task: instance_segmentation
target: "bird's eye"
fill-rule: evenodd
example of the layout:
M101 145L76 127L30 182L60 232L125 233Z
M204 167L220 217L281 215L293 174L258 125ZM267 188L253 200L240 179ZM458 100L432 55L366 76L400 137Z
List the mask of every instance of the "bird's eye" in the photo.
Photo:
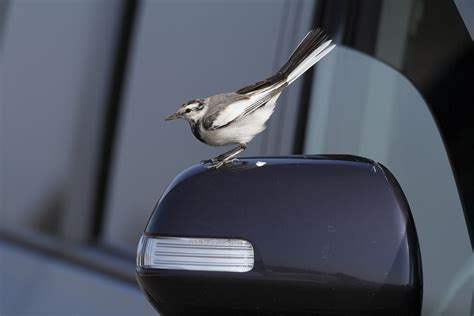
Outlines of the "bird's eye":
M191 112L191 108L190 110L189 108L185 110L185 113L190 113Z

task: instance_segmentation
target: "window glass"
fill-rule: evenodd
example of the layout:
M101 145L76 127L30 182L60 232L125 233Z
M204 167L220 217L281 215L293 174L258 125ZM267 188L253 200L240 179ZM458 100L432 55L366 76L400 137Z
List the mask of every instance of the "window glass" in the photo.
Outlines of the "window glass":
M55 1L12 1L0 6L0 10L8 9L0 25L0 41L4 40L1 54L2 80L1 87L2 115L1 119L2 165L2 228L11 233L36 232L51 234L67 233L70 227L76 227L84 239L88 237L89 225L78 225L82 220L90 218L93 208L82 202L90 200L94 193L91 184L74 177L82 172L88 174L95 166L96 152L84 144L100 144L102 113L106 106L109 89L109 82L114 53L116 28L120 15L120 6L101 1L77 1L70 3ZM71 201L71 196L77 196L78 191L81 196ZM65 213L72 208L80 211ZM95 180L94 174L90 177Z
M471 119L472 105L474 101L474 75L474 43L468 32L469 21L463 20L460 11L467 3L459 6L459 2L444 0L404 0L402 1L383 1L381 8L375 44L374 56L396 68L415 85L426 100L438 126L449 156L460 194L471 238L471 243L474 247L474 168L471 162L474 158L474 126Z
M305 154L338 153L360 155L377 161L388 167L398 180L409 202L414 218L419 238L422 255L424 280L424 314L429 315L435 310L439 299L446 296L446 284L450 283L458 270L468 259L471 254L471 248L465 218L448 157L440 134L429 108L421 95L405 77L392 68L368 56L345 47L340 46L319 65L313 83L311 104L306 134ZM453 305L462 314L469 314L471 294L468 290L455 297Z
M209 1L196 3L188 1L142 1L129 67L128 78L114 156L114 163L110 179L103 233L103 243L133 255L141 235L155 203L166 187L179 172L201 160L213 157L229 149L225 147L212 148L197 141L193 136L187 123L183 121L164 122L164 118L175 112L178 106L191 99L234 90L264 78L276 71L307 31L312 19L314 1L245 1ZM278 142L267 137L263 143L263 133L253 140L244 155L260 154ZM280 103L282 114L285 101L291 107L296 97L287 95ZM285 50L279 51L282 40L285 44ZM292 95L300 92L295 84ZM281 28L287 21L289 25L287 30ZM291 117L291 111L287 109L285 117ZM278 129L279 140L289 136L282 137ZM274 118L274 127L279 119Z

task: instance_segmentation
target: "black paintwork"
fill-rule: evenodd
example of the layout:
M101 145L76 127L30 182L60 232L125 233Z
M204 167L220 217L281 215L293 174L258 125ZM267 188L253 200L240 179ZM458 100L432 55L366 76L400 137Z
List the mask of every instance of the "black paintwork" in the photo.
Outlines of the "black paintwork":
M169 270L137 270L138 282L154 306L164 314L272 314L361 315L420 315L422 294L421 261L415 228L406 199L392 174L383 166L367 159L351 156L330 155L244 159L216 170L210 170L201 165L191 167L179 175L169 186L157 205L145 230L145 234L160 236L239 238L251 241L255 251L255 267L248 273L201 272ZM261 167L254 165L259 160L267 163Z

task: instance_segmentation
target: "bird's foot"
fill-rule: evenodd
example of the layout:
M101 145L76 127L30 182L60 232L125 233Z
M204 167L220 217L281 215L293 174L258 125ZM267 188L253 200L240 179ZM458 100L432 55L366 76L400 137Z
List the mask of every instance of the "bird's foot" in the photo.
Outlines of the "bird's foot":
M206 167L209 169L216 169L216 170L223 166L225 164L229 162L227 161L217 161L212 163L208 166Z
M212 164L218 161L215 160L215 158L210 158L212 159L201 160L200 163L202 164L206 164L210 163Z
M235 158L231 159L216 161L212 162L209 166L206 167L209 169L216 169L216 170L223 166L234 162L239 161L239 159Z
M217 169L221 167L225 164L231 163L236 160L236 156L246 149L246 144L242 143L239 146L229 151L214 158L201 161L202 164L211 164L207 167L210 169L213 168Z
M236 161L240 161L236 158L232 158L234 159L225 159L221 160L215 159L211 159L204 161L201 162L204 164L210 164L206 167L209 169L218 169L224 165L232 163Z
M204 164L208 164L210 163L212 165L218 164L219 162L226 161L228 157L229 156L222 154L224 155L220 155L214 158L203 160L201 160L201 163Z
M206 164L210 164L206 167L209 169L215 168L216 169L217 169L222 166L225 162L225 160L223 159L218 159L221 157L216 157L214 158L203 160L202 159L201 164L208 165Z
M204 160L201 160L201 163L204 164L215 164L221 161L225 160L226 156L222 155L221 155L217 156L217 157Z

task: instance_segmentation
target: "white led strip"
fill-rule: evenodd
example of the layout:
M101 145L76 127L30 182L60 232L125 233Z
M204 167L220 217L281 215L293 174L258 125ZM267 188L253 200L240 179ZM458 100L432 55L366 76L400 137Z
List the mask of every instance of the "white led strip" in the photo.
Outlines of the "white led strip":
M142 236L138 247L137 256L137 266L142 268L157 269L167 269L201 271L247 272L253 268L254 262L254 251L252 245L247 241L239 239L197 238L163 237L152 237Z

